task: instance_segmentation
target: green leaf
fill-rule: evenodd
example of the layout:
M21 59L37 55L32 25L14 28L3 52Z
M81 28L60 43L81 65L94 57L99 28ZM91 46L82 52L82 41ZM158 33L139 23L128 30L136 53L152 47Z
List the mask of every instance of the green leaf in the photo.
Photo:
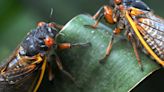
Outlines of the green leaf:
M131 45L125 38L127 38L122 35L117 37L113 45L112 51L105 64L101 64L98 62L105 54L106 49L109 42L111 38L112 30L108 28L101 24L99 25L98 29L94 29L85 27L84 25L90 25L95 23L95 22L90 16L84 15L79 15L74 18L69 22L67 23L60 33L61 35L58 36L58 42L60 43L65 42L76 43L80 43L91 42L92 46L91 47L73 48L65 50L59 51L60 55L60 57L64 66L65 70L69 71L76 79L76 85L66 76L61 76L59 75L63 73L55 73L56 75L55 81L54 85L49 86L49 88L45 90L48 92L126 92L132 89L148 76L161 67L149 57L142 52L138 52L141 58L144 69L144 71L141 71L141 70L136 59L133 49ZM47 87L43 83L42 87Z

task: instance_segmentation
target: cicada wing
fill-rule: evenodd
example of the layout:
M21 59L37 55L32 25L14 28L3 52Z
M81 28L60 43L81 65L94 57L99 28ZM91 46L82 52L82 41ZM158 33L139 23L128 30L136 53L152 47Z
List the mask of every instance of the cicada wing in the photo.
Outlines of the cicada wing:
M129 23L131 27L131 29L132 29L134 34L132 35L136 35L135 36L139 43L141 43L141 44L144 48L150 55L151 56L160 64L163 66L164 66L164 60L162 60L161 56L160 56L157 54L156 53L153 49L154 47L149 44L148 41L152 39L144 39L147 38L145 34L145 36L142 34L144 33L148 35L147 31L146 33L145 31L147 30L142 30L144 29L140 26L138 20L137 22L137 18L139 20L137 17L133 16L130 15L128 11L125 11L125 17ZM150 37L152 36L148 36L148 38ZM147 17L142 17L145 18ZM162 53L161 55L163 55Z
M15 70L7 72L6 75L8 76L7 79L2 76L4 75L0 75L0 92L33 92L33 91L38 83L38 80L40 80L40 74L42 73L42 69L39 68L43 65L39 66L34 67L32 64L32 66L25 67L18 70Z
M164 61L164 20L162 18L158 17L151 12L145 15L147 17L143 17L137 18L138 22L137 20L136 24L138 27L138 29L141 34L146 42L160 59Z
M15 58L19 50L20 45L17 46L17 47L8 58L3 60L0 66L0 71L4 70L8 65L11 61L12 63L12 59Z

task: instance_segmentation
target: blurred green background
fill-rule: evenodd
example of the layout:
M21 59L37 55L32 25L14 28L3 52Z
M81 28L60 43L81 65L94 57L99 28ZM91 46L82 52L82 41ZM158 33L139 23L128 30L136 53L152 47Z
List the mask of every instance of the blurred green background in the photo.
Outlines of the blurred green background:
M108 4L108 0L0 0L0 52L0 60L3 60L8 57L8 56L21 41L30 30L35 28L37 23L40 21L50 22L53 21L58 23L59 24L63 24L67 23L70 19L79 14L86 13L91 14L93 15L99 8L101 6L105 4ZM161 69L161 70L157 72L139 85L135 90L132 91L137 92L146 92L144 91L153 92L163 92L162 90L164 82L164 69ZM153 9L156 14L161 16L162 18L164 15L164 11L163 13L164 6L162 6L164 2L163 0L144 0L145 4L146 2L150 8ZM52 17L50 17L50 13L52 7L54 10Z

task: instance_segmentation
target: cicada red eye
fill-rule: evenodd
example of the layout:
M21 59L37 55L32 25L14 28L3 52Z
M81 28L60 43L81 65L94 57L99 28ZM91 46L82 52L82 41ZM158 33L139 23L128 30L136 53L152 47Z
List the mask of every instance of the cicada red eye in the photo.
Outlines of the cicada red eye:
M47 47L51 47L54 43L54 39L50 37L46 37L48 38L44 39L45 44Z
M39 27L40 27L46 24L45 22L40 22L36 25Z
M115 5L116 4L119 4L123 1L121 0L114 0Z

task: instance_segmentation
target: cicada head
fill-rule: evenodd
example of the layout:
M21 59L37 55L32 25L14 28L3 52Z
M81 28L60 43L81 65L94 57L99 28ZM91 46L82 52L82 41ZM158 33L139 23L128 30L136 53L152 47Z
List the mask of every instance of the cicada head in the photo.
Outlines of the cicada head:
M109 6L114 8L115 7L118 5L123 5L125 7L133 7L141 10L150 11L150 7L149 9L148 5L146 5L143 1L139 0L110 0L109 2Z
M24 40L21 45L23 49L22 50L20 54L23 54L27 56L31 56L35 55L39 53L43 53L43 54L47 52L51 48L55 45L55 38L58 33L58 32L54 25L52 24L54 23L50 23L40 22L38 23L38 27L30 32Z
M142 10L146 11L150 11L150 9L147 4L140 0L123 0L122 4L128 7L132 7Z

